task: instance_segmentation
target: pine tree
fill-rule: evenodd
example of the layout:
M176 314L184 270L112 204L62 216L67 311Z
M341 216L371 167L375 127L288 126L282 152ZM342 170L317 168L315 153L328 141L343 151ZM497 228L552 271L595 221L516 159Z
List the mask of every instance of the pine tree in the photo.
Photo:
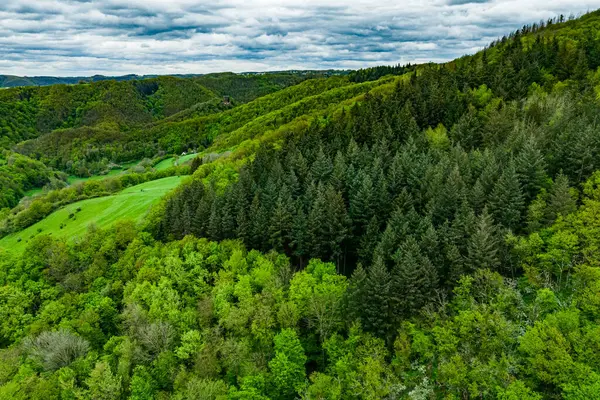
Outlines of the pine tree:
M244 208L240 208L236 216L236 237L241 239L246 246L250 247L251 237L250 235L251 231L251 222L248 215L248 211Z
M472 208L475 213L480 213L482 210L486 201L486 194L483 186L480 179L477 179L471 190L470 194L468 197L469 202Z
M474 230L476 219L474 212L466 201L463 201L450 226L447 239L448 239L449 243L453 244L457 246L461 254L466 253L466 244L468 239Z
M303 204L301 200L297 200L295 206L295 212L293 221L291 246L293 247L293 254L299 258L301 268L303 265L303 257L308 253L308 224Z
M198 205L193 218L192 227L192 232L196 235L200 237L207 236L209 222L211 213L212 205L214 201L214 191L210 187L205 193L205 195L199 200Z
M249 215L248 213L249 221L249 231L248 236L249 240L247 244L251 248L255 249L259 249L261 245L262 232L265 226L260 226L261 221L259 221L261 214L261 210L260 193L258 190L254 195L250 206Z
M307 238L309 253L310 257L321 258L325 258L328 245L326 236L327 234L327 228L324 222L328 218L327 211L325 188L321 182L317 188L308 216L308 238Z
M432 292L437 287L437 275L429 259L421 254L419 247L415 239L410 235L395 257L396 261L391 277L391 292L392 318L396 320L412 315L425 305Z
M221 223L220 206L221 200L218 198L212 203L211 208L210 215L208 223L207 231L207 235L210 240L217 241L221 239L221 231L222 227Z
M322 146L318 151L316 159L311 168L311 174L314 180L318 181L327 182L333 170L333 166L330 159L324 152Z
M353 184L354 189L350 194L350 217L357 232L364 232L368 223L373 216L375 212L373 207L375 202L373 197L374 195L373 184L371 177L361 170L358 174L354 186Z
M496 229L486 207L483 211L479 217L475 226L475 229L468 241L467 248L467 258L466 262L471 272L480 269L484 269L497 270L500 264L499 255L499 241L497 237Z
M342 151L338 151L334 160L333 170L331 178L331 183L334 188L341 193L344 194L346 193L346 173L347 168L345 158L341 152Z
M516 159L515 164L516 171L523 189L524 200L528 203L535 198L540 190L544 186L547 179L545 160L540 150L537 148L534 140L532 139L526 141L521 151Z
M327 251L329 256L336 261L339 268L339 258L343 253L342 244L348 235L348 229L350 222L343 198L340 193L336 191L331 185L327 185L325 192L325 212L326 218L323 222L325 229L325 242L328 246Z
M191 233L192 233L192 229L191 229L193 221L190 203L189 201L185 201L184 204L182 213L181 217L182 219L181 223L182 227L182 235L185 236Z
M445 280L448 286L452 289L462 276L467 273L465 266L465 259L461 254L459 248L454 244L448 244L445 248L446 270L447 275Z
M371 171L371 178L373 185L373 199L374 205L373 209L375 214L381 216L385 216L389 214L390 210L390 200L387 181L383 166L383 162L381 158L377 157L373 161Z
M171 206L170 209L170 218L167 220L171 223L169 231L177 238L181 238L183 234L182 213L181 204L180 206L181 201L181 197L174 197L170 199Z
M365 232L360 238L359 243L358 254L360 261L366 262L372 259L374 252L380 237L380 231L379 222L376 216L373 216L368 224Z
M411 108L412 108L409 101L406 101L404 105L393 122L392 127L393 132L395 140L401 143L405 141L408 138L415 135L419 132L419 128L417 123L413 115Z
M396 198L400 193L404 187L404 176L403 165L400 153L396 152L392 160L389 168L387 174L389 191L391 198Z
M458 166L455 166L451 171L444 184L441 194L441 200L438 206L441 210L441 220L450 219L454 214L458 208L466 199L466 187L459 170Z
M391 322L389 318L390 304L390 275L382 259L378 257L370 267L365 281L364 298L364 302L362 305L362 320L365 330L372 332L379 337L385 338L391 326Z
M576 202L571 192L568 179L564 174L559 174L556 179L549 192L544 221L546 226L550 226L559 216L565 216L575 211L576 207Z
M351 276L346 294L346 313L348 325L350 325L357 319L362 320L362 311L365 306L365 294L367 274L362 265L359 263Z
M436 268L440 267L442 263L440 248L440 242L438 234L429 217L425 217L425 228L423 233L420 238L419 245L423 254L427 256L432 263Z
M284 185L277 201L276 206L272 214L268 228L269 242L273 249L279 252L283 252L287 246L290 240L292 231L294 211L291 195L285 185Z
M512 162L504 170L502 175L496 184L490 198L490 208L495 220L507 228L515 230L520 228L520 224L524 205L524 199L519 180Z
M223 198L221 202L221 209L219 212L221 216L221 234L220 236L224 239L230 238L234 238L236 233L236 215L235 211L234 198L231 194L231 190L229 190Z

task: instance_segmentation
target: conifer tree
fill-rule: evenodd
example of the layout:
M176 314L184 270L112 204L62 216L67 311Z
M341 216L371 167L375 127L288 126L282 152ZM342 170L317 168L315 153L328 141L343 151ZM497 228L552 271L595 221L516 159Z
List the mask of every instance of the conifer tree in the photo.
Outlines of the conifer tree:
M576 202L571 192L568 179L564 174L559 174L556 179L549 192L544 221L546 226L550 225L560 216L565 216L575 211L576 207Z
M198 205L193 218L192 228L192 232L196 235L200 237L207 236L208 227L211 213L212 205L214 201L214 193L211 187L206 192L204 196L199 200Z
M437 275L429 259L421 254L419 247L415 239L410 235L395 256L396 262L391 275L391 297L392 317L396 320L402 316L407 316L414 315L427 301L432 292L437 287Z
M545 184L547 178L544 158L541 152L537 147L533 139L526 141L521 151L517 157L515 163L516 171L523 189L524 199L528 203L535 198L540 190Z
M482 211L483 207L486 202L486 194L483 186L480 179L477 179L471 190L470 194L468 197L469 202L472 208L475 213L479 213Z
M388 189L388 185L383 166L383 162L381 158L377 157L373 161L371 171L371 178L373 185L373 201L374 205L373 209L375 214L381 216L388 215L390 210L390 201Z
M217 241L221 239L221 234L222 230L220 210L220 204L221 202L219 198L214 200L211 206L209 221L208 220L207 235L210 240Z
M219 212L221 216L221 237L225 239L226 238L233 238L236 233L236 219L235 206L233 203L235 200L231 193L230 189L222 199L221 204L221 209Z
M312 203L308 217L307 226L308 224L308 238L307 238L309 253L311 257L320 258L325 258L328 245L326 242L327 228L324 222L328 219L327 210L325 189L322 183L320 183L316 190L316 194Z
M331 177L331 183L334 188L341 193L346 193L346 170L347 168L345 158L341 151L338 151L334 160L332 176Z
M466 262L471 272L480 269L484 269L497 270L500 264L499 255L499 242L493 221L486 208L484 208L475 225L475 229L468 241L467 250L468 253Z
M371 260L376 247L380 237L380 232L379 221L377 217L373 216L369 222L366 229L364 233L360 238L359 243L358 253L359 259L365 262Z
M333 170L333 166L330 159L324 152L322 146L318 152L315 161L312 165L310 171L313 179L317 181L327 182Z
M373 216L375 211L373 207L374 203L374 196L373 183L370 176L362 170L357 175L355 184L353 185L354 189L350 194L350 217L358 232L364 232L368 223Z
M504 170L500 178L495 186L490 199L490 208L495 220L507 228L515 230L519 229L524 205L524 200L523 195L517 174L511 162Z
M193 221L192 220L193 215L191 211L190 201L185 201L183 206L183 210L181 218L182 218L181 224L182 226L182 235L184 236L190 234Z
M348 216L343 198L340 193L336 191L330 184L325 188L325 212L326 218L323 222L325 229L325 244L328 245L328 254L339 266L340 262L340 257L344 251L342 244L348 235L348 228L350 221Z
M365 330L369 331L382 338L385 338L391 325L389 317L390 305L390 275L383 260L378 256L369 269L365 282L364 295L364 301L362 307L362 320Z
M292 231L294 210L291 195L285 185L284 185L277 201L276 206L271 216L270 223L268 227L269 243L277 252L283 252L289 243Z
M183 233L182 214L181 206L180 205L181 201L181 197L175 197L170 199L171 206L170 209L171 219L170 217L169 221L171 225L170 228L170 232L177 238L181 238Z
M346 319L349 324L358 319L362 319L362 311L365 306L365 294L367 275L365 270L360 263L359 263L351 275L346 293Z
M307 218L305 213L303 204L301 200L297 200L295 206L295 212L293 221L291 245L293 248L293 254L300 260L300 266L303 266L304 257L308 251L308 245L309 236Z

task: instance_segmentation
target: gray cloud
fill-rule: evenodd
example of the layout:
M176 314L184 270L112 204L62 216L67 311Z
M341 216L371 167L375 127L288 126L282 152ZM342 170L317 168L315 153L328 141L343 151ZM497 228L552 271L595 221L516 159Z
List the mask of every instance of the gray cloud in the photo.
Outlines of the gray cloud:
M86 0L3 0L0 8L0 74L35 75L62 75L184 73L202 73L218 71L246 71L294 69L355 68L377 65L413 62L444 61L476 51L495 39L523 25L562 14L577 14L600 7L600 0L406 0L402 2L351 0L334 5L324 0L215 0Z

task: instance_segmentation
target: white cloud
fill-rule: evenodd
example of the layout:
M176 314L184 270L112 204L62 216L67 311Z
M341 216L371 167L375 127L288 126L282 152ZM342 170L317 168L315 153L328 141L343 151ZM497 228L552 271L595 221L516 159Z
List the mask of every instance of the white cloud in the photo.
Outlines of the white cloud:
M353 0L333 4L324 0L202 0L98 0L88 1L66 0L3 0L0 8L0 74L33 75L152 74L263 70L341 68L356 68L384 64L448 60L477 50L491 41L525 24L563 14L577 14L600 7L600 0L442 0L393 2L378 0Z

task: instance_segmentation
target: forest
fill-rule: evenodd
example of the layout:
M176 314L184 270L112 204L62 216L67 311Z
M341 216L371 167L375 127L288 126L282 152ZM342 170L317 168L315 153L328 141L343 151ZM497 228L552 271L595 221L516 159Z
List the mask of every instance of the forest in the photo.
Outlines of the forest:
M167 77L0 90L0 399L220 399L418 399L579 400L600 398L600 124L600 10L575 19L560 17L522 27L475 54L444 63L367 68L348 72L307 72L254 75L221 74L193 77ZM74 237L38 225L67 206L77 209L67 219L81 218L82 201L154 190L153 183L166 178L182 182L142 214L109 222L91 218L86 234ZM175 164L186 152L192 161ZM157 168L161 162L172 160L167 169Z

